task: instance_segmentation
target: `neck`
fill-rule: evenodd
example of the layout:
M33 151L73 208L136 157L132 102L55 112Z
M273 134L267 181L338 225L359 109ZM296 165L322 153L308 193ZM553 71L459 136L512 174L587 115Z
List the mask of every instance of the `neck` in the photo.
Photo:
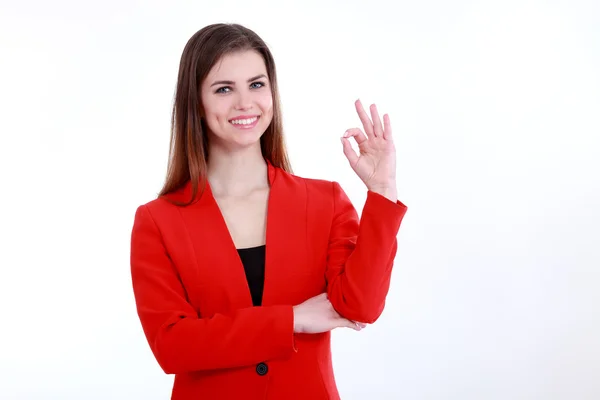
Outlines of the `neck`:
M268 166L261 153L260 143L256 143L258 145L238 150L234 152L225 150L217 147L209 148L210 154L208 162L208 173L207 177L213 193L217 196L243 196L257 189L265 189L269 187L268 174Z

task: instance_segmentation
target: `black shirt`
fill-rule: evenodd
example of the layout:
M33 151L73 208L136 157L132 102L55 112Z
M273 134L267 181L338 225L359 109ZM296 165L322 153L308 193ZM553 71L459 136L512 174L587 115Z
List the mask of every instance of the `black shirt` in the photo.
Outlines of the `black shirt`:
M262 299L264 284L265 256L266 250L266 245L261 246L241 249L237 249L245 270L246 276L250 290L253 303L254 306L260 306L262 303Z

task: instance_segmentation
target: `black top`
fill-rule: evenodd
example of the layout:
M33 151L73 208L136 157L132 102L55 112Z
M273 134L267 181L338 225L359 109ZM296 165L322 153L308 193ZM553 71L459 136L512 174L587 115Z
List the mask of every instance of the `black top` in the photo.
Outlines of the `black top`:
M246 276L250 290L253 303L254 306L260 306L262 303L262 299L264 284L265 256L266 250L266 245L261 246L241 249L237 249L245 270Z

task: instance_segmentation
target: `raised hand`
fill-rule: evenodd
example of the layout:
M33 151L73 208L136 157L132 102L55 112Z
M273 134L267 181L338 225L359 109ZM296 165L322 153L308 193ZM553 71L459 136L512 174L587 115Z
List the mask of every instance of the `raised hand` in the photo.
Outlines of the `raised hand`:
M341 139L343 146L343 151L354 171L365 184L369 190L394 198L396 194L396 153L392 135L392 130L389 115L384 113L382 125L375 103L370 107L372 122L358 99L354 104L366 134L359 128L352 128L347 130ZM360 154L356 154L350 143L350 136L357 142Z

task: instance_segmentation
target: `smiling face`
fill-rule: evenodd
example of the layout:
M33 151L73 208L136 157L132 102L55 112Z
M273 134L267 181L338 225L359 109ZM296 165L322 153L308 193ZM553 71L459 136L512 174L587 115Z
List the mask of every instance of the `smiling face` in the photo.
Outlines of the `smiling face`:
M201 100L202 104L201 113L205 120L208 131L209 143L225 147L232 150L251 146L259 144L260 138L271 122L273 115L273 98L265 64L261 55L257 51L249 50L225 55L221 60L214 65L201 86Z

